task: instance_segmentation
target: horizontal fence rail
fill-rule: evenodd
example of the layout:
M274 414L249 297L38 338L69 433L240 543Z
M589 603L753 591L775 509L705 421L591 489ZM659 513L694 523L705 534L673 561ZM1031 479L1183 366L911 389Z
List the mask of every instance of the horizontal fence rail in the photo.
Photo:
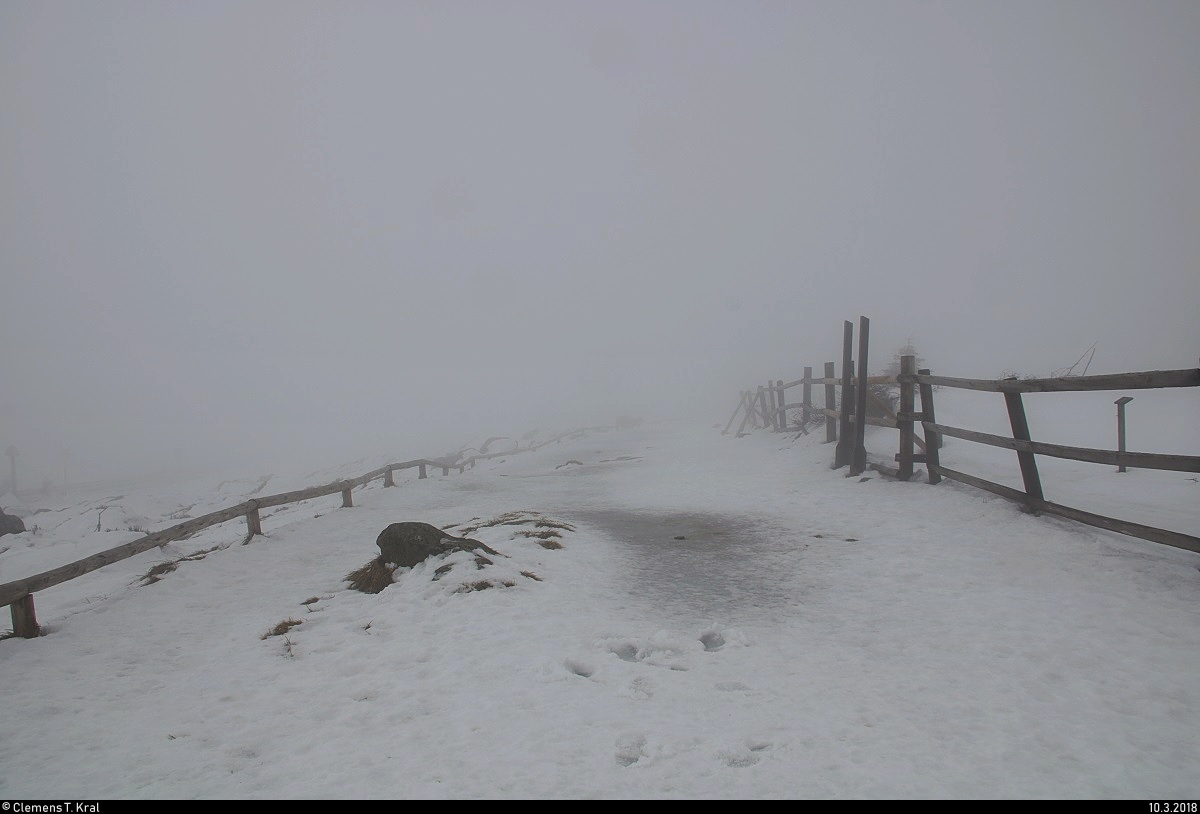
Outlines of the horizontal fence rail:
M481 461L530 451L606 427L592 427L564 432L536 444L493 453L480 453L467 457L461 452L451 457L424 458L389 464L357 477L289 492L255 498L181 523L62 566L18 580L0 584L0 607L10 605L13 624L13 635L31 639L41 634L34 609L33 594L168 543L188 538L206 528L245 516L247 524L247 540L262 533L259 510L341 493L343 507L352 507L352 490L383 476L385 488L395 486L393 472L415 468L419 471L418 479L426 478L429 467L441 468L444 476L454 467L461 473Z
M1193 473L1200 472L1200 456L1125 451L1123 422L1119 430L1119 450L1084 448L1032 440L1022 400L1022 394L1200 387L1200 368L1047 378L972 379L932 375L928 369L916 370L915 356L901 356L898 375L867 375L869 319L860 317L857 371L854 356L853 323L843 322L842 371L838 377L835 362L825 362L822 376L814 376L810 366L799 379L769 381L755 391L743 391L738 407L722 432L727 434L740 413L743 417L736 435L759 428L807 433L811 419L825 417L826 443L836 443L833 468L848 466L850 475L857 475L868 467L901 480L912 479L915 463L925 463L928 483L935 486L944 478L985 490L1020 504L1027 512L1051 514L1105 529L1200 553L1200 537L1100 515L1045 500L1036 461L1038 455L1118 467L1120 473L1129 467ZM942 424L936 420L933 395L935 388L954 388L1003 394L1010 421L1012 437ZM1016 489L942 466L939 451L945 436L1015 451L1025 489ZM867 459L862 434L866 425L899 429L900 440L894 463ZM898 388L898 406L894 408L872 388L880 386ZM797 386L804 388L801 402L787 402L786 391ZM812 386L824 387L824 405L813 405ZM788 410L800 410L800 422L789 427ZM919 426L924 439L914 433Z

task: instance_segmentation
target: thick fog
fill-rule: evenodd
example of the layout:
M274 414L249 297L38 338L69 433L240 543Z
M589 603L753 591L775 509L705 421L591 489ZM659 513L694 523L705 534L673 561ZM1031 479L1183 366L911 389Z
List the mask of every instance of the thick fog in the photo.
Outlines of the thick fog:
M869 316L875 369L910 338L934 372L973 377L1051 373L1096 347L1090 373L1194 367L1200 354L1200 4L1192 2L291 2L79 2L0 3L0 446L16 445L30 479L83 480L202 466L237 473L338 463L369 454L432 455L492 434L679 416L724 422L743 388L839 358L842 320Z

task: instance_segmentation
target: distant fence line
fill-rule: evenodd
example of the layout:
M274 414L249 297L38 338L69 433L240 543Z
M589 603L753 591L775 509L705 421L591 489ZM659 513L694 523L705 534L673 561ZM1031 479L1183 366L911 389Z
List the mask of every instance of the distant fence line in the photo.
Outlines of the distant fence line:
M425 458L389 464L357 477L299 490L256 498L189 520L54 569L0 585L0 607L10 605L14 637L35 638L42 633L35 614L33 593L55 586L103 567L177 540L185 539L204 529L240 517L246 517L247 541L255 535L263 535L259 510L338 493L342 495L342 507L352 507L352 490L382 476L385 487L394 487L394 471L418 468L418 479L426 479L429 467L440 467L444 476L455 468L461 473L478 461L530 451L600 428L596 427L564 432L539 443L495 453L481 452L466 458L460 451L455 457Z
M805 367L803 377L786 383L781 379L741 393L739 403L723 431L726 435L739 415L743 417L736 434L741 435L747 428L806 432L813 416L825 416L826 443L836 443L833 469L849 466L850 475L860 474L868 467L900 480L912 479L915 463L925 463L930 485L945 478L979 488L1013 501L1032 514L1047 513L1105 529L1200 553L1200 537L1100 515L1048 501L1044 497L1035 454L1114 466L1200 473L1200 456L1133 452L1065 446L1032 440L1022 398L1022 393L1124 390L1200 387L1200 368L1038 379L970 379L932 375L929 369L915 370L915 356L901 356L900 373L890 376L862 376L868 369L869 319L860 317L857 377L853 357L853 322L843 322L842 376L835 376L835 362L824 363L824 377L814 378L811 367ZM937 423L933 396L935 386L1003 394L1012 432L1011 438ZM943 435L1016 451L1024 489L1019 490L942 466L939 453ZM893 462L868 460L864 446L865 428L867 424L896 428L900 431L899 447ZM870 391L873 384L898 385L899 401L897 410ZM812 405L812 385L824 386L824 407ZM788 404L785 391L801 385L801 401ZM788 426L788 410L802 410L798 425ZM872 399L884 417L867 415L867 399ZM922 410L914 409L918 392ZM914 434L919 425L924 439Z

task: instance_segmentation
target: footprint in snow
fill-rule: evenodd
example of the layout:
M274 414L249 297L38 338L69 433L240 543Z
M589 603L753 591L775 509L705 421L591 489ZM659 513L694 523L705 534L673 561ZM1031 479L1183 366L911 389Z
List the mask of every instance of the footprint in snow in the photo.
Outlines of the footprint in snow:
M634 733L624 735L618 738L615 745L616 749L614 756L616 764L627 767L632 766L647 757L645 749L647 741L646 737L641 734Z

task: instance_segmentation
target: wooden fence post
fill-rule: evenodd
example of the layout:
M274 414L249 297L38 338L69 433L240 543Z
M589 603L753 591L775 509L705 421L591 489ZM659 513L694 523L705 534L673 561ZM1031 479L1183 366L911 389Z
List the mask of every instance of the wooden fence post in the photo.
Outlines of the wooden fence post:
M850 419L854 404L852 379L853 375L852 347L853 341L853 324L849 321L844 321L844 330L841 387L839 406L839 422L838 441L835 453L834 469L839 468L851 462L853 455L853 439L850 429Z
M36 619L33 595L27 594L11 604L11 615L14 635L23 638L36 638L42 633Z
M246 516L248 535L251 537L258 535L262 535L261 522L257 501L251 500L247 502L248 510Z
M763 423L763 427L765 428L769 427L768 418L768 414L766 398L766 394L763 386L759 385L757 391L757 400Z
M905 481L911 479L914 473L914 442L915 384L911 377L915 375L915 355L902 355L900 362L900 396L897 420L900 435L898 479Z
M443 466L442 469L442 475L444 476L448 476L449 474L449 467L447 466Z
M810 420L812 407L811 400L811 388L812 366L803 367L802 403L801 422L807 435L807 426Z
M427 479L427 468L425 463L421 463L419 466L419 475L418 479Z
M837 419L834 415L830 415L829 411L836 412L837 407L836 396L836 385L829 382L836 378L835 363L831 361L824 363L825 393L826 425L826 443L832 443L837 441Z
M742 408L744 412L742 414L742 424L738 425L737 437L740 438L750 420L750 390L742 390Z
M929 484L934 485L941 481L940 468L940 456L941 438L939 434L922 426L923 434L925 441L925 449L927 469L927 479ZM922 421L936 424L936 419L933 396L933 388L931 384L919 383L922 408ZM930 369L919 369L918 376L930 376Z
M739 413L744 409L745 399L744 393L741 393L738 407L735 410L721 434L723 435L727 435L731 426Z
M1026 505L1030 512L1036 513L1040 503L1045 501L1036 464L1034 453L1027 451L1018 451L1017 454L1027 497ZM1031 438L1020 392L1005 392L1004 395L1014 439L1029 442ZM1015 376L1009 378L1015 381Z
M346 488L341 491L342 499L342 507L344 508L353 507L351 488Z
M385 471L384 480L384 487L395 487L394 479L393 470L389 468Z
M778 427L781 432L787 430L786 404L784 383L782 379L778 379L776 384L778 399L777 403L778 411Z
M867 412L866 407L868 388L867 380L868 372L869 320L864 316L860 316L858 373L855 408L855 438L850 472L851 476L862 474L866 468L865 433Z

